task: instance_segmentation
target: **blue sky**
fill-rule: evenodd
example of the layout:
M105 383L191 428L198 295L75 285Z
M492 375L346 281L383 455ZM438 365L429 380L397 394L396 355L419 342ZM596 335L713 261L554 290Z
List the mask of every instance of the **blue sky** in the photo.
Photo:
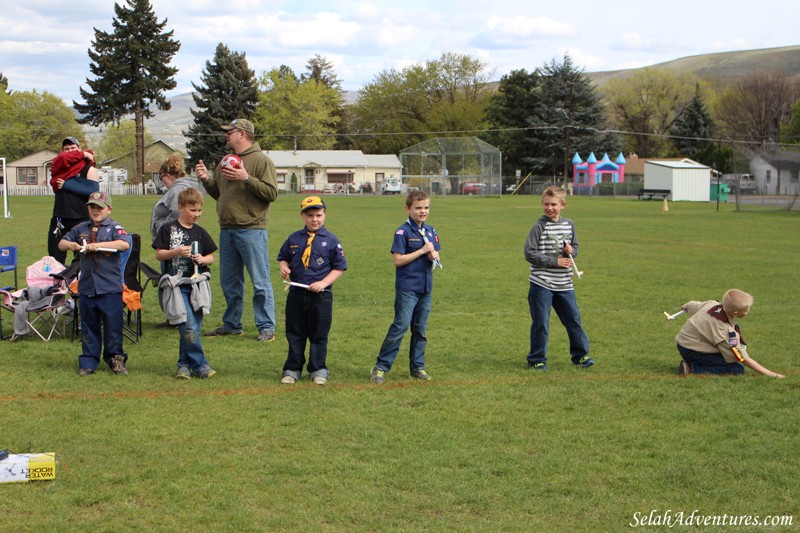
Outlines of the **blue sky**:
M258 74L284 63L300 74L309 58L320 53L332 62L345 90L357 90L373 80L378 72L435 59L449 51L469 54L484 61L494 80L515 68L533 69L568 52L576 64L591 72L645 66L681 57L717 52L798 45L796 0L766 0L743 7L719 0L676 0L657 4L635 0L544 2L533 0L404 0L400 2L337 0L265 1L255 0L150 0L159 20L168 19L168 26L183 45L172 63L179 68L173 95L190 91L220 41L247 56L250 67ZM91 45L95 28L110 32L114 13L112 0L82 0L59 3L48 0L6 0L0 14L0 71L9 79L11 90L50 91L68 102L79 97L79 88L89 75L87 50Z

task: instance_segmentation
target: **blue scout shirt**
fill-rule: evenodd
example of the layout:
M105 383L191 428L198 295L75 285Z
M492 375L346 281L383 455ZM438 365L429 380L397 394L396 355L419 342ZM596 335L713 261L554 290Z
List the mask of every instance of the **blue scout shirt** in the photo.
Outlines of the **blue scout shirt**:
M432 267L433 263L426 254L403 266L396 268L396 290L406 292L431 293L433 284ZM416 251L423 247L425 243L419 227L410 217L395 233L391 253L397 253L403 255ZM437 251L441 249L439 239L434 228L424 223L422 228Z
M312 244L310 258L307 270L302 263L302 256L307 244L309 233L306 228L295 232L289 236L281 248L277 257L277 261L286 261L291 271L290 280L294 282L309 285L314 282L322 280L333 270L347 270L347 264L342 246L338 238L323 226L317 232ZM292 286L289 290L295 290Z
M106 294L119 293L123 291L121 260L122 252L97 252L95 253L80 253L80 275L78 288L80 296L94 296ZM96 235L92 236L93 230L92 221L83 222L72 228L63 239L81 244L85 239L87 243L97 243L124 240L130 244L130 239L123 227L109 217L98 224Z

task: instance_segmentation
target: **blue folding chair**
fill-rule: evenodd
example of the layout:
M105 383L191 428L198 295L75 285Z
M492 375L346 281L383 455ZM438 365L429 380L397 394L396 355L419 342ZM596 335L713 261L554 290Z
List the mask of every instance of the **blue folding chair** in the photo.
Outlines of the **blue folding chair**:
M14 281L13 285L0 285L0 290L12 291L17 289L18 282L17 267L17 246L6 246L4 247L0 247L0 273L4 273L13 271L14 275Z

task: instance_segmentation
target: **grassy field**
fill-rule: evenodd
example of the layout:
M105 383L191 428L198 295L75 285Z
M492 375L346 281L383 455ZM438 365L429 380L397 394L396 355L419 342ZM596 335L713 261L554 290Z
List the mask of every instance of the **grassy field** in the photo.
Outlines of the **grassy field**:
M271 266L279 321L277 342L257 344L250 305L246 305L244 337L203 340L209 360L219 373L212 380L179 382L172 377L177 356L177 332L152 328L163 320L152 288L145 293L145 331L140 345L127 344L130 376L113 376L106 368L90 378L78 378L76 359L81 347L67 339L0 342L0 449L56 452L58 471L55 481L0 486L4 501L0 531L626 531L650 514L791 516L794 524L768 531L797 530L800 523L800 484L796 311L800 276L800 219L796 213L736 213L727 204L675 203L664 213L660 202L599 198L573 198L563 214L575 220L582 247L576 262L585 273L575 288L597 366L587 370L571 366L563 327L553 323L548 373L532 375L525 366L528 347L527 268L521 248L531 226L541 213L538 197L433 198L430 221L441 235L444 270L437 270L427 358L432 384L409 381L405 344L385 387L368 383L369 372L392 317L394 274L389 251L393 231L405 218L400 197L329 197L327 226L343 240L350 268L336 286L329 356L329 386L278 384L287 347L283 334L283 293L275 263ZM770 369L787 374L783 381L747 373L743 378L679 378L674 336L684 319L668 324L663 315L691 299L716 299L733 286L754 294L755 306L742 325L753 356ZM51 198L11 198L12 219L0 219L0 243L20 245L22 265L44 256ZM271 210L270 255L274 257L287 234L301 227L298 197L281 197ZM154 198L117 197L113 216L129 230L146 235ZM218 326L225 302L214 279L214 305L204 329ZM215 203L211 199L200 222L217 238ZM762 531L761 526L709 528L714 531ZM656 522L635 529L667 531ZM142 260L155 266L153 251L147 249ZM677 531L709 529L678 526Z

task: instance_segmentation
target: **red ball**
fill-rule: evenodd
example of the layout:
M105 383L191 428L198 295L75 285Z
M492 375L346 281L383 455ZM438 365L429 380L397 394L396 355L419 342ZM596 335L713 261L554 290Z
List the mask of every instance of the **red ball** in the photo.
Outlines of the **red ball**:
M243 168L243 163L241 159L238 155L234 154L231 154L224 156L220 163L221 166L224 170L225 168L238 169Z

